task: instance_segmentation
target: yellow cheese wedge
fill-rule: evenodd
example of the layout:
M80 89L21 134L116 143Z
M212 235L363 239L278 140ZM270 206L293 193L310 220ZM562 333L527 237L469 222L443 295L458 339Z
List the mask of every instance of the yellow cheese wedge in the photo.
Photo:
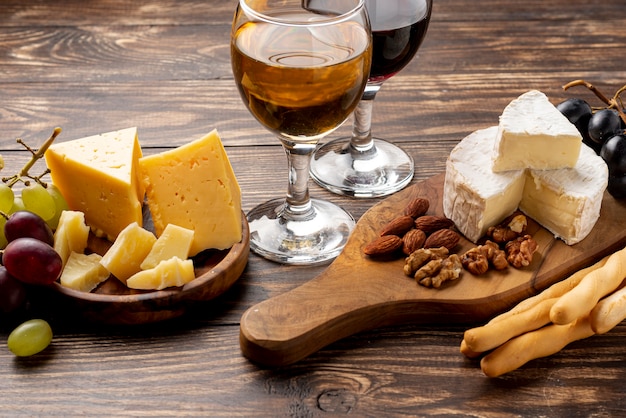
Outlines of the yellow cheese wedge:
M149 253L157 239L153 233L140 227L135 221L121 231L114 243L104 255L100 261L102 265L124 284L126 284L127 279L141 270L140 265Z
M163 232L158 238L147 257L143 261L140 266L142 270L150 269L155 267L162 261L175 257L184 260L188 258L191 246L194 236L194 231L190 229L180 227L173 224L168 224Z
M90 229L85 222L85 214L79 211L62 211L57 228L54 234L54 250L60 255L64 265L72 252L80 253L84 253L87 246L88 237Z
M61 275L60 280L61 285L84 292L90 292L109 277L110 273L100 262L102 257L95 253L87 254L72 252L69 257Z
M168 224L173 224L196 231L189 255L193 256L208 248L227 249L242 239L241 191L217 131L214 130L204 137L177 148L162 153L144 157L139 160L141 179L145 187L149 206L157 236L161 235Z
M113 241L125 226L135 222L142 226L142 206L144 195L144 189L137 175L137 161L142 155L137 136L137 127L116 131L65 142L55 143L45 153L46 164L50 169L53 183L57 186L66 200L70 209L84 212L87 223L97 236L104 236Z
M193 263L191 259L182 260L177 257L174 257L161 262L155 267L151 269L141 271L130 277L127 281L128 288L147 290L160 290L168 287L181 286L195 279Z

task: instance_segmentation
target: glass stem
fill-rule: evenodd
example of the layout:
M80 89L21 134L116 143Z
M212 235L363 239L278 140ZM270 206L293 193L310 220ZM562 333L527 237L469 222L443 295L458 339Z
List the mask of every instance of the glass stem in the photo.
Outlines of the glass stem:
M354 158L363 158L366 154L375 153L374 142L371 133L371 127L373 107L375 96L382 86L382 82L374 83L368 82L361 99L353 114L354 119L352 135L350 143L351 147L351 152Z
M310 200L308 183L309 179L309 172L311 159L316 147L316 143L297 143L281 139L282 144L288 160L288 190L282 216L287 220L304 220L311 219L315 213Z

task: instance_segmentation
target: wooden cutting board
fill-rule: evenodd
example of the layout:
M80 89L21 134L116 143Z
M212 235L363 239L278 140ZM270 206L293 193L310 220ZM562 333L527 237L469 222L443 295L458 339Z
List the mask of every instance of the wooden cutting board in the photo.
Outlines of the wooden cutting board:
M483 276L473 276L465 270L458 280L444 284L440 289L425 288L403 274L404 260L378 261L362 254L363 247L376 237L383 225L398 215L410 200L416 197L427 197L430 202L429 214L443 215L442 196L444 178L441 174L397 193L375 205L360 218L344 250L321 274L300 287L262 302L248 309L241 318L240 333L240 344L243 354L252 361L267 366L277 366L291 364L338 340L367 329L402 324L460 324L482 322L509 308L578 270L623 247L626 243L626 202L616 200L605 192L600 218L589 236L578 244L569 247L530 219L528 230L539 244L531 266L520 270L509 267L505 272L490 272ZM460 254L475 245L463 238L456 251Z

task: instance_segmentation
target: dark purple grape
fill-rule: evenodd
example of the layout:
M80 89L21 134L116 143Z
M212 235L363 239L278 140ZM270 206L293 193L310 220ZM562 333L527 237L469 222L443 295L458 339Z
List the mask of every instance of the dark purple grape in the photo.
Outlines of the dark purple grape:
M611 176L621 176L626 174L626 134L618 134L608 139L604 144L600 153L600 155L606 162Z
M621 120L617 112L611 109L602 109L594 113L590 119L588 125L588 130L590 138L594 141L601 144L614 135L620 132L621 128Z
M29 211L22 210L16 212L11 215L4 226L5 236L8 242L12 241L19 238L29 237L37 239L44 242L49 245L52 246L54 242L53 232L47 223L38 215Z
M21 308L25 305L27 298L27 292L23 284L18 280L10 275L4 266L0 266L0 311L6 314L14 312Z
M584 119L588 120L592 114L592 108L585 100L577 98L572 98L564 101L560 103L556 106L559 111L573 124L577 124L579 120Z
M41 241L34 238L27 237L25 238L19 238L11 242L6 246L3 256L3 263L9 273L20 281L31 284L50 284L59 278L62 270L62 261L60 255L49 245Z
M626 197L626 175L619 176L609 176L607 190L613 197L617 199L621 199Z

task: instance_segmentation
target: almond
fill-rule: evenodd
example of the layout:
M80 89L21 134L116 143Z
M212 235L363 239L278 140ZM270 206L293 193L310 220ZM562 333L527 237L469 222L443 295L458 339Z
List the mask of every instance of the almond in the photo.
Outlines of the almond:
M404 254L409 255L415 251L423 247L426 239L426 234L422 230L418 229L412 229L405 234L402 239L403 241L403 245L402 250Z
M389 254L401 248L403 244L402 240L399 236L393 235L386 235L378 238L373 241L364 247L363 252L368 255L374 256L379 255L384 255Z
M414 219L426 214L429 208L429 201L424 198L415 198L406 206L403 213L406 215L410 216Z
M414 227L414 221L412 217L405 215L406 216L401 216L394 219L384 226L380 232L380 236L391 235L401 236Z
M449 228L454 225L453 221L449 218L438 216L426 215L417 218L414 223L415 224L415 228L423 230L427 235L439 230Z
M435 248L444 247L451 251L459 243L460 239L460 235L456 232L450 229L441 229L431 234L426 240L424 244L424 248Z

